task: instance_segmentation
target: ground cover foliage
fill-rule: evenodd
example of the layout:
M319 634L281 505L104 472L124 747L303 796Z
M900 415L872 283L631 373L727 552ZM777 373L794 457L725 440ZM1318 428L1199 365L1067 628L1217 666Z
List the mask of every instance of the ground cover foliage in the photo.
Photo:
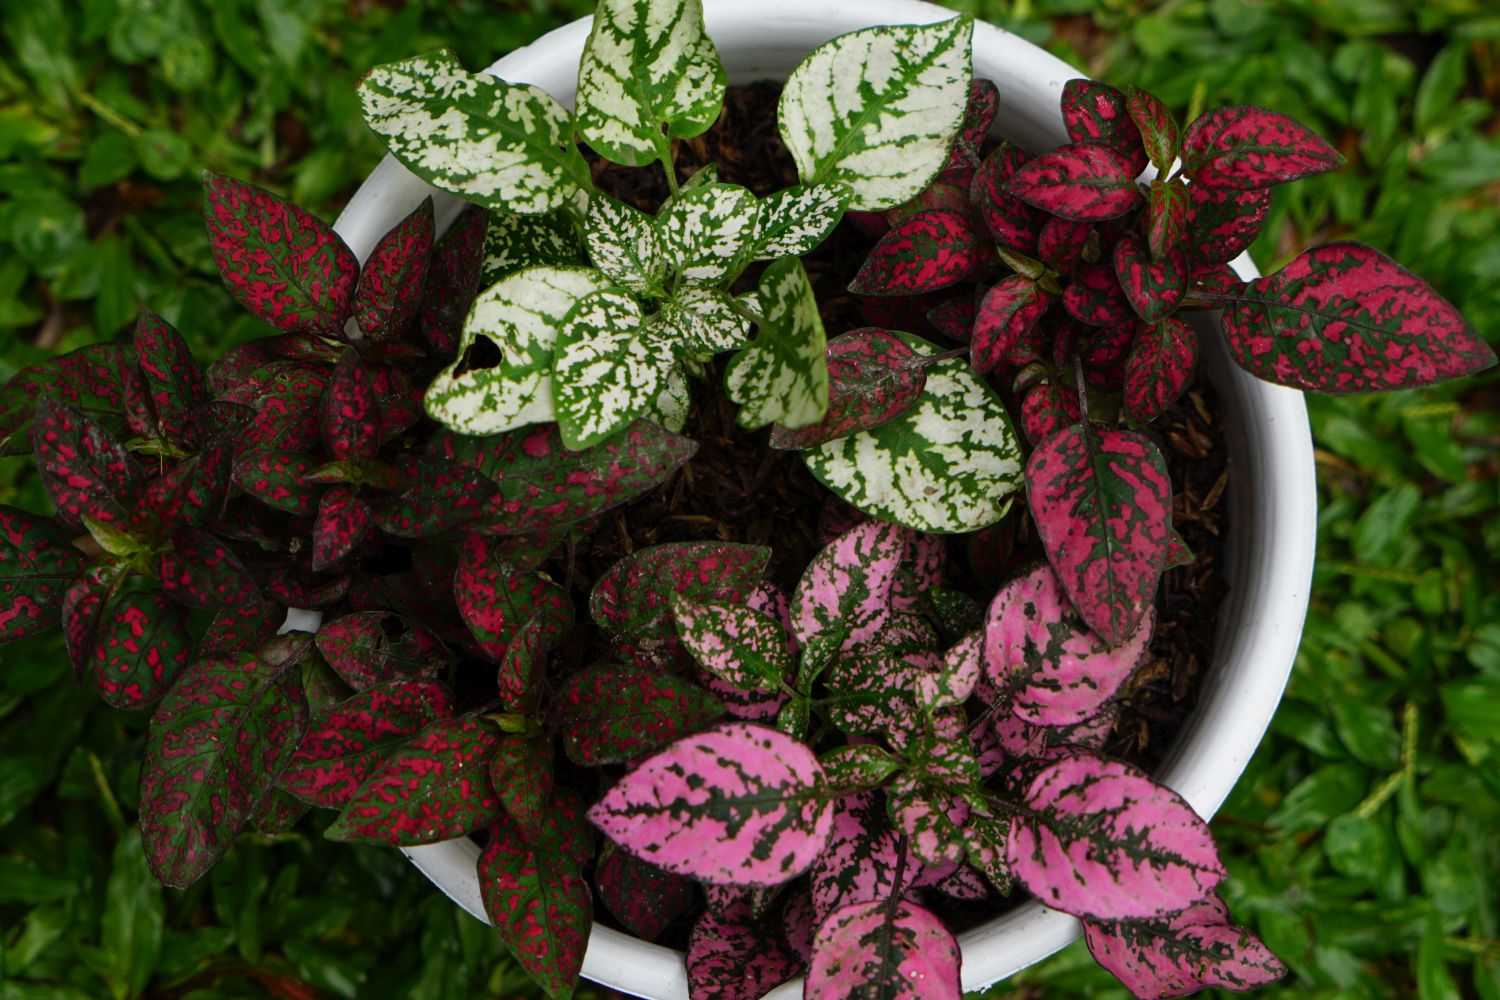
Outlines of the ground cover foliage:
M1296 997L1500 997L1499 781L1500 603L1492 585L1500 542L1500 390L1493 372L1460 386L1363 399L1310 399L1323 485L1317 595L1294 681L1270 736L1213 827L1231 875L1223 893L1233 909L1292 969L1279 993ZM143 302L195 335L200 359L269 330L237 309L219 283L198 213L200 167L252 178L332 216L380 151L360 120L353 85L363 68L446 44L475 66L584 11L585 3L441 4L263 0L232 3L0 0L0 378L50 353L121 336ZM118 714L73 687L58 636L5 647L0 674L0 996L527 996L529 987L488 932L431 889L397 854L324 841L320 829L242 841L213 874L188 892L162 891L148 876L134 827L137 769L146 718ZM1385 0L1252 4L1234 0L1164 4L969 1L950 5L1019 31L1101 79L1150 88L1185 122L1204 106L1252 102L1288 112L1331 139L1350 165L1279 192L1254 255L1264 267L1280 266L1308 244L1347 237L1362 240L1417 268L1484 333L1500 331L1500 139L1500 19L1475 1L1411 5ZM1079 945L987 994L992 996L1125 995ZM44 492L26 462L0 463L0 502L42 511Z

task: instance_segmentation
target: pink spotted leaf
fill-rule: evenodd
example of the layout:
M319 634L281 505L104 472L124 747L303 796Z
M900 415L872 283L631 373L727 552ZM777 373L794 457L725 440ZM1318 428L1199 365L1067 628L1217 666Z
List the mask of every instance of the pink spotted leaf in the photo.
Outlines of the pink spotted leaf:
M68 537L55 522L16 508L0 505L0 643L23 638L54 627L70 586L82 567L81 555L70 543Z
M1094 233L1094 228L1086 222L1054 216L1044 225L1039 236L1037 254L1041 262L1054 271L1065 274L1072 270L1074 266L1083 256L1090 243L1090 238Z
M1187 188L1187 237L1190 250L1196 262L1219 264L1231 261L1250 246L1258 236L1272 201L1272 192L1268 189L1252 191L1241 191L1202 185L1192 185Z
M678 636L700 666L733 686L743 689L778 690L795 664L786 632L779 622L747 607L718 603L698 603L674 594L673 609Z
M1196 185L1237 190L1261 189L1335 169L1346 161L1328 142L1305 126L1284 114L1253 106L1230 106L1210 110L1190 123L1182 138L1183 171Z
M1125 156L1110 147L1089 142L1074 142L1031 160L1019 169L1006 185L1007 191L1032 206L1061 217L1088 222L1103 222L1123 216L1141 203L1142 195L1134 180L1138 172Z
M1114 326L1136 318L1129 298L1111 263L1088 263L1079 267L1063 294L1063 305L1067 312L1081 323L1091 326Z
M831 787L845 794L878 786L902 768L902 762L875 743L851 743L833 749L819 758L819 762Z
M68 525L81 526L85 517L104 524L115 524L125 521L127 503L135 488L137 473L134 461L121 443L102 425L68 405L44 396L36 403L31 431L33 446L42 481L56 509L58 518Z
M807 449L847 435L881 426L910 409L918 401L926 384L926 372L910 345L888 331L863 327L835 338L827 344L828 406L824 419L810 426L792 430L776 425L770 436L770 447L781 449Z
M1031 387L1022 398L1021 409L1021 418L1027 437L1034 446L1052 434L1079 421L1081 413L1076 391L1069 386L1050 383L1041 383Z
M857 295L911 295L932 292L951 286L969 274L979 262L982 244L966 212L933 209L918 213L894 228L877 243L849 286L849 291Z
M1124 234L1115 244L1113 262L1119 283L1136 315L1148 324L1159 322L1176 310L1186 291L1188 264L1187 255L1179 249L1163 256L1153 257L1143 238L1134 232Z
M985 647L983 634L977 631L966 635L944 654L940 668L934 672L920 674L917 679L917 693L919 702L929 711L960 705L970 697L985 668Z
M64 592L61 604L61 622L65 646L76 677L81 679L92 661L98 634L103 621L106 608L123 582L122 568L106 561L89 567L73 580Z
M95 677L103 700L113 707L132 711L154 703L165 694L193 656L193 639L188 629L186 612L158 590L124 592L103 616L93 647L92 657Z
M547 824L547 812L553 788L552 743L544 738L508 734L503 738L489 764L491 786L500 800L506 814L528 843L538 843L544 836Z
M1148 423L1163 414L1180 396L1185 389L1196 367L1198 354L1198 336L1191 326L1174 317L1170 317L1155 325L1142 327L1136 337L1125 364L1124 405L1126 416L1140 423Z
M299 515L312 515L316 510L320 491L307 483L305 477L316 468L316 461L305 453L277 450L251 452L238 459L232 473L234 483L256 500L276 509Z
M807 1000L837 1000L852 996L877 996L891 1000L960 1000L960 950L955 939L934 914L912 902L884 899L848 904L833 912L821 925L815 938L805 993Z
M451 656L437 636L421 625L397 615L382 611L366 611L342 616L324 624L315 637L319 651L341 679L358 692L389 681L424 679L436 676L451 662Z
M237 606L257 600L260 590L238 557L216 536L189 525L180 525L172 533L168 550L161 555L158 568L163 590L177 603L194 608L217 608Z
M367 534L372 522L372 515L366 502L346 486L335 486L323 495L319 503L318 514L312 531L312 566L315 572L325 572L355 549Z
M685 738L644 762L608 791L588 815L613 841L650 863L710 884L777 885L805 871L826 848L832 825L832 805L821 768L808 747L773 729L745 723L728 723Z
M724 706L704 690L682 678L664 672L637 668L596 665L574 674L563 683L553 702L553 716L563 732L564 747L570 758L584 765L625 762L644 756L698 730L724 714Z
M1045 215L1008 191L1008 183L1030 158L1022 149L1007 142L1003 142L982 161L970 187L971 202L999 246L1027 254L1035 253L1039 233L1045 220Z
M354 317L363 335L374 341L387 340L402 333L413 318L420 306L434 240L433 204L430 195L380 239L361 269L353 310Z
M918 669L898 653L890 650L860 647L835 659L826 672L825 680L828 690L825 705L830 721L847 735L895 737L913 735L920 727L919 707L916 698Z
M634 936L654 942L679 918L691 910L696 902L694 883L685 877L666 872L606 842L600 853L595 875L600 902Z
M427 342L441 355L450 356L456 353L461 337L463 324L473 300L480 290L488 219L487 211L470 203L434 245L420 309L420 324Z
M470 534L463 543L455 575L454 594L460 612L484 654L498 660L522 627L545 607L559 611L571 600L564 590L541 573L520 571L507 557L503 548L497 540L478 534Z
M689 939L686 962L690 996L729 1000L758 1000L777 986L789 980L803 970L802 959L758 920L749 902L738 901L725 907L711 908L699 919Z
M1174 526L1169 530L1168 549L1164 569L1170 569L1190 565L1195 561L1195 556L1191 549Z
M189 421L194 411L209 402L209 387L184 338L169 323L148 310L142 310L135 326L133 339L141 389L146 397L157 435L179 443L195 436Z
M972 814L962 830L967 863L980 872L988 883L998 892L1008 895L1012 891L1014 881L1011 874L1007 854L1007 844L1010 823L1009 819L999 816L983 816Z
M1150 161L1164 178L1178 156L1179 142L1179 132L1176 120L1164 103L1154 95L1131 84L1126 90L1126 108L1138 132L1145 151Z
M818 924L834 911L845 905L887 899L894 890L900 858L896 837L875 807L876 793L868 791L840 796L835 802L830 837L826 847L809 870L813 915Z
M980 305L976 316L971 344L971 363L976 371L986 373L1002 363L1014 365L1028 360L1029 335L1041 320L1054 300L1054 296L1031 279L1017 273L1004 278L987 292Z
M794 594L791 607L792 633L804 647L822 633L844 629L846 649L877 637L890 618L889 599L908 546L908 532L896 525L872 520L856 526L820 551L809 565Z
M596 582L590 597L590 614L596 622L613 635L628 637L673 633L671 619L673 594L694 600L744 603L756 588L771 551L750 544L706 543L672 543L645 548L616 563Z
M1148 192L1148 205L1146 231L1146 243L1153 259L1161 259L1188 248L1189 231L1191 223L1193 196L1191 190L1177 181L1165 183L1158 180L1153 182Z
M1108 84L1076 77L1064 85L1061 104L1064 121L1069 136L1075 143L1092 142L1109 148L1120 155L1129 164L1133 178L1147 166L1148 151L1131 108L1131 103L1127 94Z
M22 368L0 387L0 457L26 454L30 449L29 429L37 401L44 397L64 403L89 416L111 431L118 432L125 426L122 412L125 374L132 370L131 357L127 349L115 344L93 344Z
M321 436L326 449L335 460L354 461L374 458L380 444L382 421L381 409L373 372L357 352L347 351L334 368L322 398L320 412Z

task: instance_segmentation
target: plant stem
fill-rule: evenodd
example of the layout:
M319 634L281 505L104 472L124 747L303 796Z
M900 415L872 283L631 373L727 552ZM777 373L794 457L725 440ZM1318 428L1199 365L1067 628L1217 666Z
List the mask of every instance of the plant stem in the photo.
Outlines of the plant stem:
M679 192L679 185L676 175L669 142L663 141L658 144L658 159L663 167L670 195L675 198Z

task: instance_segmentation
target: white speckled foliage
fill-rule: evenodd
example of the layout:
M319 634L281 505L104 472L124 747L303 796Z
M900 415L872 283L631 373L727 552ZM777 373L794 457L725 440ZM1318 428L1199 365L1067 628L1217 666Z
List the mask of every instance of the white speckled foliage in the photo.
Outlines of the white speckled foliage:
M660 295L669 267L657 229L656 221L652 216L601 193L591 200L584 226L586 245L593 265L617 283L639 294Z
M753 236L759 209L755 196L746 188L728 184L708 184L683 191L664 206L657 221L666 253L683 279L696 284L718 283L737 274L751 258Z
M741 425L751 429L773 422L792 429L820 422L828 406L828 376L825 335L813 290L801 261L794 257L778 260L767 268L761 279L758 296L762 320L756 341L734 358L726 373L726 387L730 398L741 405L738 418Z
M575 450L603 441L649 411L664 388L677 362L657 323L645 317L637 300L620 288L608 288L582 298L563 322L557 336L554 384L556 415L564 445Z
M370 127L384 138L391 153L416 174L437 187L477 203L515 213L534 214L555 210L592 186L587 165L572 141L573 117L546 92L532 85L517 84L465 70L449 50L440 50L374 68L358 86L363 115Z
M760 202L753 238L755 259L767 260L809 253L822 243L842 218L852 196L851 188L841 183L798 184L769 196Z
M972 19L960 17L935 25L874 27L839 36L815 50L789 77L780 102L780 130L805 183L844 181L853 191L850 209L869 212L896 207L918 194L947 162L952 141L962 127L972 74L971 45Z

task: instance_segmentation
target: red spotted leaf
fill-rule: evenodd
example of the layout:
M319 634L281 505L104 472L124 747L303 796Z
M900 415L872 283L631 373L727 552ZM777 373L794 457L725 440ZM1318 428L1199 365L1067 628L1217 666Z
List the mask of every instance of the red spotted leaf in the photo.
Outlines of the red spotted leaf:
M751 902L737 901L723 908L709 908L697 922L689 939L686 961L690 997L711 997L715 1000L759 1000L777 986L788 981L802 971L803 961L779 937L758 921Z
M155 710L148 735L140 785L141 832L152 874L165 885L181 888L191 884L216 863L274 785L278 773L295 750L308 722L308 709L297 669L298 653L310 644L290 638L263 656L250 652L198 660L187 668Z
M1139 133L1141 142L1150 161L1157 169L1161 176L1165 177L1177 158L1179 146L1179 132L1176 120L1164 103L1154 95L1131 84L1126 91L1126 107L1131 119Z
M340 337L351 311L359 269L355 256L331 228L306 211L266 191L231 178L204 173L204 214L212 252L229 295L251 312L281 330L303 330L329 337Z
M977 311L977 302L974 296L962 288L958 294L928 311L925 317L934 329L944 336L956 341L966 343L970 341Z
M845 635L844 649L878 638L891 618L890 598L899 570L907 555L909 533L901 527L883 522L870 521L856 526L824 548L810 563L793 595L791 611L792 632L804 648L821 634L842 631Z
M1003 279L987 292L978 309L971 344L971 364L977 372L986 373L1001 364L1017 365L1029 360L1030 335L1054 301L1054 296L1025 275L1014 274Z
M1153 604L1166 553L1171 511L1171 485L1161 453L1150 440L1136 433L1091 427L1082 423L1070 426L1042 442L1030 458L1026 472L1028 502L1042 543L1067 595L1087 625L1109 645L1121 645L1135 633Z
M921 212L895 227L877 243L849 286L853 294L879 296L920 294L947 288L966 277L979 262L982 245L965 212L936 209Z
M674 593L694 600L744 603L756 588L771 551L751 544L706 543L672 543L645 548L616 563L596 583L590 596L590 612L597 624L616 636L634 636L671 631L671 603Z
M324 624L317 634L316 641L319 651L342 680L355 690L360 691L388 681L436 677L451 661L451 656L436 635L416 622L382 611L366 611L340 617Z
M209 401L209 386L182 335L162 318L147 310L141 310L134 331L134 347L141 388L147 398L157 434L173 441L183 441L193 436L188 420L194 411Z
M66 534L52 521L13 507L0 505L0 643L23 638L57 626L59 614L70 586L79 573L82 563L81 555L70 543Z
M279 371L255 402L256 413L239 438L239 452L240 456L259 451L288 451L302 453L321 449L320 406L327 379L327 372L298 367Z
M570 758L586 765L625 762L644 756L698 730L724 714L724 706L705 691L685 679L660 671L599 665L578 672L565 681L554 702L554 715L563 732L564 746Z
M469 534L462 545L454 582L454 593L460 613L485 654L499 660L524 624L545 611L550 617L571 603L566 591L540 573L520 571L508 558L501 541L482 535Z
M327 450L335 460L360 460L374 458L380 444L382 424L381 409L372 371L355 351L347 351L335 367L322 397L320 413L321 436Z
M1122 645L1111 647L1085 626L1064 593L1055 573L1046 564L1010 582L998 593L988 609L983 641L983 659L987 675L999 699L1015 716L1031 724L1049 727L1076 725L1097 715L1119 690L1132 671L1144 661L1153 632L1154 614L1149 609L1140 627Z
M951 149L945 170L972 170L979 165L981 151L991 126L998 112L1000 100L998 89L992 81L985 79L976 79L971 82L970 93L963 123Z
M1055 272L1068 273L1082 257L1089 244L1090 237L1094 232L1093 226L1086 222L1055 216L1047 221L1040 233L1037 251L1039 259Z
M402 468L403 475L413 484L405 492L381 505L376 513L377 524L385 533L402 538L426 538L473 522L484 514L495 493L495 489L478 470L467 466L424 458Z
M1191 549L1174 526L1169 533L1169 545L1164 569L1172 569L1193 564L1196 558Z
M1183 171L1196 185L1239 190L1260 189L1335 169L1345 163L1344 158L1323 138L1285 114L1253 106L1232 106L1213 109L1191 122L1182 138Z
M1136 318L1130 300L1120 282L1112 265L1107 263L1089 263L1079 267L1063 294L1063 305L1067 312L1081 323L1091 326L1113 326Z
M694 602L674 595L673 609L677 632L684 645L701 667L735 687L746 690L776 691L785 681L795 664L786 631L779 622L745 606L708 602Z
M270 600L259 600L234 607L224 608L217 611L204 636L198 652L200 656L213 656L241 652L258 648L275 636L286 617L286 611Z
M1148 423L1161 415L1177 400L1185 389L1196 367L1198 352L1198 336L1191 326L1174 317L1170 317L1153 326L1142 326L1136 336L1125 366L1124 403L1126 416L1140 423Z
M1012 872L1037 899L1049 907L1094 920L1157 919L1184 909L1205 898L1226 876L1207 826L1177 793L1157 784L1132 766L1071 750L1048 765L1029 782L1023 799L1029 813L1012 821L1006 846Z
M1253 281L1240 292L1216 296L1214 301L1226 303L1223 326L1235 360L1253 375L1285 386L1331 393L1351 393L1411 388L1465 376L1495 365L1495 354L1456 310L1427 283L1375 249L1342 240L1306 250L1278 273Z
M327 808L342 808L388 756L431 723L453 714L452 695L442 686L432 681L403 679L385 682L360 692L334 706L325 716L313 723L278 779L278 787L308 803Z
M1139 172L1119 151L1094 143L1074 143L1056 149L1028 162L1018 170L1006 185L1007 191L1031 205L1057 216L1088 222L1100 222L1120 217L1138 206L1143 198L1134 180Z
M1146 1000L1184 996L1212 986L1241 992L1272 983L1283 976L1287 969L1252 932L1234 925L1222 900L1215 894L1168 918L1152 921L1084 922L1087 946L1098 963L1118 978L1137 997Z
M1021 401L1021 418L1028 440L1035 446L1053 433L1077 422L1081 415L1076 391L1069 386L1050 383L1041 383L1030 388Z
M553 788L552 742L544 738L508 735L503 740L489 764L491 784L506 814L529 843L536 843L543 837L547 824L547 813Z
M909 345L891 332L872 328L861 328L835 338L827 344L828 390L828 409L823 420L811 426L793 430L778 425L771 431L770 446L779 449L807 449L850 434L880 426L907 411L917 401L926 385L926 371Z
M120 442L98 422L65 404L44 397L36 403L31 434L42 482L54 504L59 519L68 525L81 526L85 517L103 524L116 524L125 521L127 504L135 487L136 469L131 457Z
M501 804L488 783L487 764L500 744L501 734L492 723L471 715L434 721L384 759L345 804L337 820L324 834L331 839L410 847L455 838L480 829L496 821L502 814Z
M877 996L891 1000L960 1000L960 950L954 937L933 913L909 901L876 900L848 904L833 912L821 925L813 943L813 959L808 972L805 994L807 1000L834 1000L854 996Z
M1076 353L1081 364L1086 383L1114 393L1122 388L1125 376L1125 364L1142 324L1132 316L1124 322L1113 326L1086 327L1077 338Z
M218 537L188 525L182 525L172 532L169 549L161 555L158 567L163 589L176 603L195 608L217 608L243 605L259 598L259 589L239 559Z
M697 901L694 883L689 879L663 871L606 842L600 854L595 876L600 900L613 916L633 935L647 941L657 941L671 924L692 909Z
M112 707L133 710L154 703L165 694L192 657L193 645L185 611L158 590L125 592L115 602L101 621L92 656L95 676L103 700Z
M65 645L76 677L81 678L92 660L99 630L102 624L105 610L123 580L123 574L119 567L109 563L93 565L76 577L63 595L61 606L61 622Z
M1151 324L1159 322L1176 310L1186 291L1188 261L1185 253L1178 249L1160 257L1153 257L1144 239L1134 232L1124 234L1115 244L1113 261L1117 278L1131 307L1144 322Z
M383 341L400 335L412 320L420 306L435 237L432 199L429 195L413 211L380 239L361 269L353 310L354 317L363 335L374 341Z
M887 899L895 889L899 856L896 838L875 808L875 792L863 792L842 796L835 802L830 839L810 869L811 900L815 921L820 924L833 911L845 905Z
M456 354L464 322L474 298L479 292L484 256L485 237L488 226L488 212L476 205L468 205L434 246L421 306L420 320L423 333L430 345L442 355Z
M142 503L151 519L162 525L184 522L202 527L216 521L224 509L232 479L235 445L233 441L225 440L211 443L204 450L181 461L166 473L148 484L142 495Z
M1061 103L1063 118L1070 138L1076 143L1091 142L1105 146L1118 153L1128 164L1134 178L1147 166L1149 149L1144 143L1127 94L1110 85L1089 79L1075 78L1064 85Z
M239 458L234 467L232 477L235 485L260 502L276 509L299 515L313 515L316 511L320 492L306 481L306 476L317 466L317 462L307 454L290 451L271 450L251 452Z
M144 378L137 366L131 366L124 371L122 380L123 404L126 425L132 435L142 438L153 438L159 436L155 418L145 386Z
M810 749L775 729L744 723L728 723L680 740L627 774L589 811L589 818L612 840L635 855L666 870L712 884L769 886L786 882L807 869L825 849L831 830L833 810L821 769Z
M540 690L546 654L561 643L574 624L575 613L571 602L560 606L544 601L532 617L520 626L500 659L497 669L497 685L503 710L531 713Z
M95 344L36 363L20 370L0 387L0 456L20 455L30 451L29 428L37 401L44 396L71 406L77 411L89 415L109 429L119 431L123 426L123 381L126 373L134 368L127 348L113 344Z
M1258 236L1272 201L1272 192L1268 189L1249 191L1230 190L1204 185L1192 185L1187 188L1188 198L1187 231L1190 250L1196 262L1221 264L1231 261L1250 246Z
M312 567L315 572L324 572L344 558L364 539L371 525L372 515L366 502L346 486L335 486L321 497L312 535Z
M1147 246L1154 260L1188 249L1188 236L1192 213L1193 195L1188 188L1177 182L1166 183L1155 180L1148 191L1148 207L1146 237Z
M1018 147L1003 141L981 164L971 184L971 202L999 246L1028 254L1036 251L1039 233L1046 217L1021 199L1008 191L1008 183L1030 157Z
M878 329L912 332L923 334L930 329L926 317L928 312L957 294L962 294L965 290L961 287L910 296L899 295L887 296L858 296L856 300L860 314L867 325Z
M1190 285L1194 291L1226 295L1237 295L1244 291L1249 283L1240 278L1237 272L1228 264L1220 264L1214 265L1198 263L1190 274Z

